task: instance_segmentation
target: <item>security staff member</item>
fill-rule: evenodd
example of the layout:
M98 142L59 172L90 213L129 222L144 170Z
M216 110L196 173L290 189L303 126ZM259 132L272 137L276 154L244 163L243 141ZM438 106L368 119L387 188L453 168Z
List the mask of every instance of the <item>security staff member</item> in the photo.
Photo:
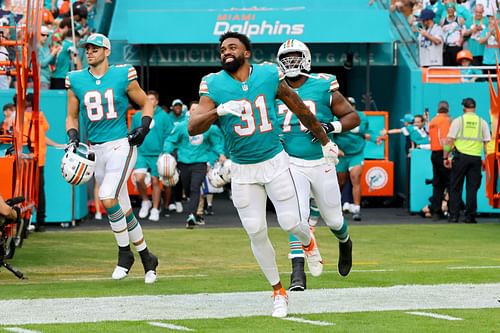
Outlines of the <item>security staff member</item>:
M433 118L429 124L429 134L431 150L431 161L433 169L433 192L431 200L431 212L434 220L437 220L443 217L443 213L441 209L445 189L449 188L450 178L450 170L446 168L443 163L443 145L445 144L451 123L451 119L448 113L449 111L449 106L447 101L441 101L438 105L437 115Z
M445 167L451 168L450 184L449 195L450 193L449 208L449 222L458 222L464 179L466 177L466 195L465 218L465 223L476 223L477 197L477 192L480 186L482 177L481 172L482 162L481 155L483 149L486 157L486 148L487 144L491 139L490 131L487 123L475 113L476 103L474 99L470 98L465 98L462 102L464 113L461 117L454 119L450 128L443 154ZM453 160L450 159L450 155L453 148Z

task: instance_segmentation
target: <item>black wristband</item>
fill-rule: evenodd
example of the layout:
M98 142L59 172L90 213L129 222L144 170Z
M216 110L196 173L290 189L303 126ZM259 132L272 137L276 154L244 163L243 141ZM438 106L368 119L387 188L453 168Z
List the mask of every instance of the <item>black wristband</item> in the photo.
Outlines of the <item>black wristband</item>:
M142 118L142 122L141 126L147 129L148 130L149 130L151 122L152 122L152 118L149 116L143 116Z
M78 130L74 128L70 128L67 132L67 134L71 142L72 141L79 140L79 135Z

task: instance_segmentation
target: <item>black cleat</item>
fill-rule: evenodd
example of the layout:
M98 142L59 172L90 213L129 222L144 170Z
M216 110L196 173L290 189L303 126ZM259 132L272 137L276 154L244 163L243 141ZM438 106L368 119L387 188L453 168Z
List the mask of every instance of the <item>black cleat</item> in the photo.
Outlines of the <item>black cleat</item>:
M359 213L354 213L352 217L354 221L359 221L363 220L361 218L361 214Z
M204 210L204 214L207 215L214 215L213 207L211 206L206 206L208 207Z
M130 249L130 245L125 247L119 247L118 258L118 263L114 270L111 277L115 280L121 280L127 276L134 262L134 254Z
M338 267L338 271L341 276L347 276L349 273L351 269L352 265L352 242L350 238L347 242L343 243L339 242L339 254Z
M289 290L292 291L304 291L306 288L306 275L304 271L304 258L300 257L297 257L292 259L292 267L291 280Z

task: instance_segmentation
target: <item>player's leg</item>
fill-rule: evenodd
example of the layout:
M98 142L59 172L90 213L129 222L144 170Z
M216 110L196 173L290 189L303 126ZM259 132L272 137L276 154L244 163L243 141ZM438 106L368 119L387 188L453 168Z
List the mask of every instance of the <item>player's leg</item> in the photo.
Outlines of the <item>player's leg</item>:
M206 211L206 215L214 215L213 206L214 195L209 193L209 194L206 195L206 200L207 206Z
M352 186L353 204L351 210L353 217L353 221L361 221L360 204L361 206L361 178L363 163L363 158L362 154L354 155L351 161L351 166L350 164L349 174Z
M313 234L307 223L308 209L303 208L306 212L302 212L297 195L297 189L295 180L289 168L270 182L265 185L267 194L275 207L278 221L282 229L295 236L303 244L304 252L310 271L313 276L317 276L321 274L322 270L322 259ZM303 205L308 206L308 198L305 203L303 200Z
M197 210L200 199L200 192L201 186L205 178L206 174L207 167L205 163L193 163L190 167L191 171L191 175L189 183L190 189L189 187L190 199L187 206L187 210L190 216L194 216L196 224L204 224L204 221L202 215L197 215Z
M317 224L321 215L320 212L320 211L314 199L315 198L311 196L310 201L309 217L308 222L310 227L314 228Z
M304 263L305 258L302 244L299 239L290 233L289 236L289 244L290 248L289 259L291 259L292 269L289 291L302 291L306 289L306 276L304 270ZM297 195L300 208L300 212L307 213L309 209L310 185L308 180L305 175L301 172L299 167L292 164L290 167L297 191ZM306 216L303 217L305 220Z
M275 252L268 236L266 217L266 205L267 197L266 192L263 186L255 184L239 184L234 182L231 183L233 204L237 210L242 224L250 239L252 251L260 267L266 278L273 288L274 292L274 301L273 316L285 317L287 313L287 296L281 284L278 270L275 258Z
M147 156L146 159L148 168L150 171L151 176L152 196L152 207L150 213L149 220L154 221L159 221L160 213L161 184L160 183L158 170L156 164L158 157L156 156Z
M312 193L319 208L323 219L332 232L339 241L339 254L338 267L340 275L345 276L349 274L352 264L352 243L349 234L347 221L344 219L341 208L340 191L336 175L325 177L324 170L332 166L325 164L315 167L314 175L311 175L312 184Z
M126 182L136 160L137 152L136 147L130 147L127 140L123 139L98 145L96 151L97 156L96 179L99 184L99 196L107 212L109 222L119 248L118 263L112 275L113 279L122 279L127 275L134 261L133 254L130 249L130 242L125 215L118 201L118 195L123 187L126 187Z
M134 174L136 182L137 189L140 195L142 200L141 205L139 212L139 218L143 219L147 217L152 207L152 203L147 193L147 186L145 181L148 171L148 167L147 158L140 154L138 154L136 163L134 169Z
M347 183L349 179L348 164L348 157L344 156L339 158L339 162L337 166L336 165L338 184L341 191ZM346 213L350 212L350 208L351 204L347 201L343 205L342 210Z
M189 197L191 203L191 196L190 192L191 186L191 180L193 169L193 164L178 163L178 167L180 172L180 182L181 180L183 190L187 197ZM189 211L189 207L187 207L186 229L193 229L196 224L195 214Z

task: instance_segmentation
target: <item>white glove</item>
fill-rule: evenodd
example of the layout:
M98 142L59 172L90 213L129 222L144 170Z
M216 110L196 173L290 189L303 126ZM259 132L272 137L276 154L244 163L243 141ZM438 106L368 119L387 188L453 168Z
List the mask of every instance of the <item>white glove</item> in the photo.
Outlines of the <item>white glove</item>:
M359 133L360 128L361 127L357 126L349 131L352 133Z
M244 111L244 107L242 101L237 101L231 100L227 102L222 104L220 104L217 108L217 114L219 117L231 114L235 116L240 117Z
M327 163L336 165L339 163L338 154L339 150L337 145L331 141L329 141L326 145L322 145L322 149L323 155Z

